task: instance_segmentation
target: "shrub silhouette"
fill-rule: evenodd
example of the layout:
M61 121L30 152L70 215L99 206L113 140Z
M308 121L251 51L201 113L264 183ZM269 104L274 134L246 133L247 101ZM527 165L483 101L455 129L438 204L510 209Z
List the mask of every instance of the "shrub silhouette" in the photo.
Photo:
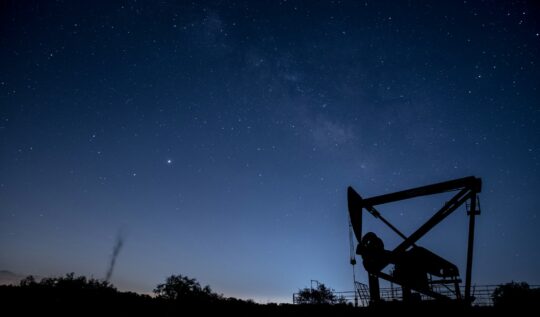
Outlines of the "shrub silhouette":
M300 290L296 295L296 302L299 304L344 304L346 301L343 296L336 296L333 290L327 287L323 283L319 283L316 289L310 288L305 288Z

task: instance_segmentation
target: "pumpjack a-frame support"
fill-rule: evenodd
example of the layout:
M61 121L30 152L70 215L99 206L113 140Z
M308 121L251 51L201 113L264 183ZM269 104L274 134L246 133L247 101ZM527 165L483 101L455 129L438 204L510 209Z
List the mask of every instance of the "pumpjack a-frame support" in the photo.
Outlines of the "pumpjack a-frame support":
M424 294L432 298L442 300L449 300L449 297L433 290L432 286L436 284L454 284L455 299L463 300L468 304L472 303L471 283L475 220L475 216L480 214L478 195L481 191L482 183L480 178L471 176L462 178L373 197L363 199L352 187L348 187L348 208L352 228L358 242L356 253L362 256L364 266L368 274L370 293L370 302L375 303L381 301L379 285L380 278L402 286L404 301L411 299L411 290ZM459 271L457 266L428 250L416 245L417 241L467 201L467 213L469 217L464 298L461 297ZM438 194L452 191L459 191L448 201L429 219L408 237L382 216L375 206L425 196ZM392 250L385 250L382 240L371 231L362 236L362 216L364 210L376 218L380 220L404 240ZM382 271L390 264L395 265L392 273L388 274ZM440 278L440 280L432 280L433 276Z

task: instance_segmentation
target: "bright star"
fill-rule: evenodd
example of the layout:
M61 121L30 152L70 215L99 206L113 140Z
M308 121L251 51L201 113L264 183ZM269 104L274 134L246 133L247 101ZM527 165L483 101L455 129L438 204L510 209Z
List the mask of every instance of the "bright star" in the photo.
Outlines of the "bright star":
M172 160L171 159L167 159L167 164L171 164L172 162Z

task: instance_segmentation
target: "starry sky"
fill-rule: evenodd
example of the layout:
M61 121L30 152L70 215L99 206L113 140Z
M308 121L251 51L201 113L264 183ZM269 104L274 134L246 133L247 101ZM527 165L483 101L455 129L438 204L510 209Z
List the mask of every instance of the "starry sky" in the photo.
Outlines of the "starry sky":
M0 15L0 268L21 274L60 275L71 272L104 279L117 237L123 240L111 281L121 289L148 293L171 273L190 276L226 295L263 301L291 301L292 293L316 279L337 290L352 290L346 188L350 185L366 197L471 175L482 178L484 187L480 197L482 214L477 220L473 284L492 284L517 280L540 285L540 246L538 192L540 188L539 77L540 11L533 1L328 1L1 1ZM464 276L467 218L462 207L418 243L457 264ZM449 197L442 195L378 208L396 226L409 235ZM401 240L376 221L367 218L364 229L377 232L389 249ZM360 264L356 270L358 281L366 282L367 276Z

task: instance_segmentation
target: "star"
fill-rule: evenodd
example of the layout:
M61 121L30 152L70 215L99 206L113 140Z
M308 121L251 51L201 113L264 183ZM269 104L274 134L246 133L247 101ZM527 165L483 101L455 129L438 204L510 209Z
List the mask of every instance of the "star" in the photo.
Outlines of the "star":
M167 164L171 165L169 164L172 164L172 160L171 159L167 159L166 163L167 161Z

